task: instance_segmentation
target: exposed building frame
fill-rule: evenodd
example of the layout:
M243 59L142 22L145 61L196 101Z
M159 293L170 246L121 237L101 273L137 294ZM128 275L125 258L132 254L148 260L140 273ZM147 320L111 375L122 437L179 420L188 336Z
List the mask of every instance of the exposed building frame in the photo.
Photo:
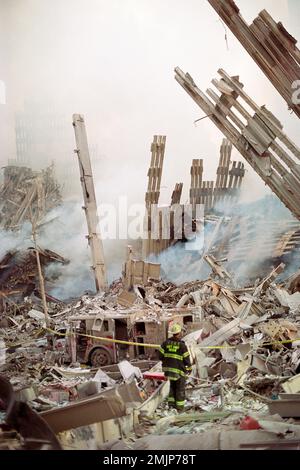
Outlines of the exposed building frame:
M220 17L226 24L274 86L297 116L300 118L300 103L297 104L293 98L295 91L294 83L300 79L300 51L297 47L297 40L290 35L281 22L276 23L269 13L265 10L261 11L249 27L241 15L237 6L232 0L208 0L210 4L216 11Z
M97 291L104 290L107 286L103 247L101 239L97 228L98 224L97 206L92 171L88 145L87 136L84 119L83 115L75 114L73 116L73 123L77 148L76 152L78 157L80 176L85 206L83 208L85 211L88 229L88 240L91 251L93 265L92 266L94 272L96 288Z
M161 251L159 246L157 240L153 239L152 227L151 218L153 208L158 205L160 194L160 190L165 150L166 140L166 136L159 135L155 135L151 147L151 160L148 172L148 185L146 195L145 197L146 211L144 226L144 232L145 232L143 241L142 254L144 260L152 253L157 254Z
M210 88L206 94L199 89L190 75L184 73L178 66L175 70L175 77L178 82L200 107L219 129L232 143L251 166L294 215L300 220L300 166L296 161L300 159L300 150L283 132L283 127L276 117L264 106L260 107L243 91L243 84L239 82L239 77L230 77L222 68L218 72L222 79L212 81L219 94ZM248 112L249 107L254 111L253 116Z
M195 210L196 204L203 204L205 207L205 213L209 212L218 202L231 202L236 200L245 174L244 165L242 162L231 161L232 144L229 140L223 139L220 149L219 165L217 169L217 173L216 182L212 181L203 181L203 159L193 159L190 174L191 172L190 202Z

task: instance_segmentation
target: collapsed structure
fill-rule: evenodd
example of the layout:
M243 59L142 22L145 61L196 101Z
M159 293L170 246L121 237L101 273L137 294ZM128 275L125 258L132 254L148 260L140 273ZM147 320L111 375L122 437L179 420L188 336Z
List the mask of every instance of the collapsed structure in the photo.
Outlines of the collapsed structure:
M0 262L0 316L4 317L10 312L16 313L22 306L25 298L35 297L35 302L42 298L42 295L37 264L36 250L30 247L28 250L20 251L9 251ZM44 250L39 247L38 252L43 269L51 263L67 264L68 260L53 252L48 249ZM61 303L61 300L55 298L46 292L46 301L53 302ZM55 275L52 280L48 275L47 282L52 283L55 279Z
M284 417L298 417L299 408L296 394L300 391L300 358L298 349L300 317L300 292L289 293L296 287L295 276L279 286L275 284L276 278L285 267L281 265L255 286L237 289L228 288L218 274L213 273L208 281L191 282L180 286L156 280L146 282L136 290L136 299L129 309L120 303L123 287L121 282L115 283L106 295L86 296L67 306L53 306L49 311L54 334L49 347L47 330L43 332L44 315L30 306L24 311L9 318L10 326L2 330L6 351L6 359L1 368L2 374L9 378L19 399L30 404L57 434L64 447L97 448L103 443L117 438L130 439L155 433L165 437L170 434L201 433L196 448L206 445L203 432L212 429L222 434L225 425L233 432L239 428L245 416L250 414L259 430L249 441L254 448L262 435L269 446L278 444L277 431L285 435L284 442L288 445L290 439L299 438L298 425L285 422ZM170 321L181 322L185 330L185 340L193 360L193 369L188 388L187 413L177 416L167 411L162 404L168 388L156 359L156 350L167 334ZM234 445L238 446L243 443L243 431L234 436ZM119 363L103 366L109 354L113 354L111 362ZM83 364L91 361L94 366L81 368L78 361Z
M230 161L232 146L228 140L224 139L220 148L219 164L216 173L216 182L203 180L203 159L193 159L190 172L191 176L191 181L189 195L190 213L188 214L185 206L180 203L183 187L183 183L176 183L171 198L171 203L169 207L159 205L160 190L166 141L166 136L154 136L151 148L151 161L148 173L148 186L145 198L146 205L145 228L142 255L144 260L152 254L157 255L180 240L186 240L192 235L199 230L200 217L208 214L219 204L226 204L230 207L237 201L245 172L243 162ZM203 214L196 213L196 205L203 207Z
M44 268L51 263L67 264L67 260L53 251L36 246L36 228L43 223L46 215L61 204L62 200L60 187L55 178L53 165L44 170L36 171L26 167L8 166L4 168L3 181L0 187L0 225L3 235L18 232L26 222L31 226L31 235L33 240L26 247L26 242L20 249L14 248L7 251L0 259L0 313L1 317L11 312L16 312L21 306L25 298L33 296L36 302L44 297L44 287L40 281L40 267ZM46 296L48 301L56 300L47 292ZM47 278L50 283L53 279Z
M261 11L249 27L241 15L238 7L233 0L208 0L211 5L257 64L274 86L297 116L300 117L300 105L295 102L293 96L297 87L295 84L299 79L300 73L300 51L297 46L297 41L285 28L281 22L276 23L271 16L266 10Z
M0 371L6 378L0 377L0 448L88 448L97 449L180 448L184 442L185 449L276 448L300 448L299 410L300 396L300 271L288 272L299 260L300 226L299 200L300 196L299 149L284 133L280 121L265 107L260 107L246 94L238 77L231 77L220 69L220 79L212 81L219 94L210 89L204 95L189 75L176 68L176 79L226 137L222 142L216 182L203 180L203 159L192 160L189 200L191 210L187 221L181 199L183 183L176 183L169 207L158 207L166 141L166 136L154 135L146 196L145 236L141 253L136 256L129 245L121 279L107 288L103 249L100 235L97 231L97 209L84 121L81 115L73 115L78 157L97 294L85 295L65 305L48 295L46 312L32 293L39 294L35 262L40 259L42 268L50 261L65 263L64 258L52 252L35 247L21 256L13 252L8 252L0 263L1 310ZM263 11L250 29L243 21L234 2L209 0L262 68L298 116L300 107L294 106L286 89L286 81L294 79L299 52L292 38ZM58 202L57 187L50 178L51 191L45 191L48 183L28 170L11 168L6 170L2 194L8 198L2 206L2 226L15 230L26 219L40 220L45 210ZM266 252L264 267L258 260L261 256L253 225L258 221L234 212L245 171L243 162L231 162L232 144L295 217L270 221L269 237L262 238ZM175 321L181 324L193 363L192 373L188 380L186 413L175 414L162 403L168 392L168 385L157 359L157 349L167 337L170 323ZM207 242L185 264L185 271L196 274L205 265L208 277L177 284L162 278L159 256L196 237L209 226L210 235ZM258 268L241 284L236 270L251 250L257 254L253 259ZM22 408L30 424L38 423L39 433L33 432L17 415ZM11 200L12 181L23 184L15 201ZM10 217L13 204L21 206L17 217ZM199 203L203 206L205 219L199 217L196 208ZM51 195L48 204L45 194Z
M60 204L62 200L61 195L60 188L55 179L54 174L54 167L53 165L37 173L33 171L29 168L13 166L8 166L4 168L3 182L0 188L0 227L9 230L17 230L24 222L32 219L33 217L40 221L44 217L46 213Z
M96 287L96 291L103 290L107 285L102 242L97 232L98 219L97 210L97 206L91 165L84 119L82 115L73 115L73 124L77 147L75 151L77 153L81 178L81 182L85 206L84 204L83 208L85 211L89 233L87 237L91 250L92 259L93 263L92 268L94 272Z
M259 107L244 91L238 77L231 77L223 70L218 70L221 80L214 79L212 82L220 93L219 95L209 88L206 95L199 89L189 74L184 74L180 69L175 68L175 78L180 84L221 131L232 143L251 166L293 214L299 219L300 215L299 205L300 183L299 165L296 160L300 158L300 150L283 131L283 127L279 121L265 106ZM255 112L252 116L237 99L239 96Z

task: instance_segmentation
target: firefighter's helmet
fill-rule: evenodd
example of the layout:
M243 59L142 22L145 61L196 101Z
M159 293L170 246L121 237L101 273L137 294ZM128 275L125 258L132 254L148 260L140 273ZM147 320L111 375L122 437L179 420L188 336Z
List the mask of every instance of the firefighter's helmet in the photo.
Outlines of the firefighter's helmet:
M174 323L170 325L169 329L169 333L173 335L179 334L180 333L182 329L180 324L176 323Z

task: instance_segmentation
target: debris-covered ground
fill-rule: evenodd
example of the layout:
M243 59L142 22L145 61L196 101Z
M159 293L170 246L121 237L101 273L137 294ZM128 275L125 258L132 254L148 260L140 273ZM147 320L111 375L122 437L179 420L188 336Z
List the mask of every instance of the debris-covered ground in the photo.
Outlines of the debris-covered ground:
M215 275L206 281L186 283L179 286L154 280L133 289L130 307L122 305L124 292L122 280L115 282L105 294L86 296L69 304L49 303L50 328L46 328L45 317L40 304L35 305L29 300L8 313L2 312L1 345L1 373L10 380L17 398L26 401L32 409L41 412L70 406L132 381L141 401L140 406L159 388L168 386L159 372L160 366L153 356L153 349L144 348L143 353L130 358L131 364L124 358L119 364L93 368L90 363L72 363L66 334L71 319L87 317L123 319L131 318L126 339L131 342L136 339L129 334L134 325L146 321L163 328L163 317L171 320L180 315L189 315L189 321L184 324L186 343L193 359L193 371L188 380L186 408L182 415L167 409L162 395L152 410L141 409L133 426L127 426L127 443L148 434L172 435L201 433L211 430L241 430L262 429L275 436L299 438L297 419L299 415L300 370L300 310L299 275L295 274L283 284L276 284L276 277L285 267L280 265L268 277L257 282L255 286L235 289L229 287ZM142 376L156 364L154 376ZM132 400L127 397L124 403L127 414ZM104 330L100 329L98 336L102 336ZM85 348L85 342L76 347ZM88 426L95 425L92 418ZM122 352L118 345L118 355Z
M300 348L300 272L294 270L296 258L290 254L293 245L289 235L287 248L264 260L262 271L267 275L254 277L260 269L252 269L247 283L226 259L217 257L229 235L230 217L225 218L224 232L220 231L224 218L213 214L206 217L208 224L213 224L213 234L200 252L176 251L172 270L198 273L201 266L200 280L171 283L158 262L164 256L157 253L152 261L134 258L132 247L128 247L122 277L97 294L87 294L69 301L51 296L52 288L60 283L59 275L69 261L59 254L38 246L33 235L43 220L35 216L32 230L33 244L26 249L8 249L0 261L0 374L4 385L0 391L1 419L0 448L100 448L105 445L127 448L178 446L177 435L210 437L210 445L219 448L254 448L264 444L266 448L280 446L299 446ZM178 413L166 406L169 384L162 371L158 356L159 345L168 337L169 324L179 322L192 359L192 372L186 382L186 402L184 412ZM204 439L201 445L192 436L188 445L195 449L208 444ZM164 253L179 249L181 243L173 240ZM37 419L42 435L30 431ZM42 194L49 183L47 178L41 185ZM39 187L36 181L28 190ZM25 412L26 422L19 419ZM164 440L154 440L163 434ZM33 222L29 208L28 219Z
M70 302L57 300L48 293L55 282L55 270L52 278L45 274L45 268L50 264L66 264L67 260L52 251L38 247L25 250L8 250L0 262L1 306L0 316L1 338L1 375L10 381L16 402L26 404L49 424L65 448L96 448L112 438L124 438L127 442L149 435L196 434L211 430L266 429L274 419L281 435L295 435L297 430L290 421L299 417L297 397L299 388L300 356L297 348L300 314L299 277L297 273L280 283L277 279L287 268L281 263L265 277L243 287L236 280L234 273L228 271L223 263L207 252L202 259L194 257L192 266L202 262L210 276L207 280L176 284L162 280L159 265L135 260L131 251L124 267L123 277L114 283L104 292L94 295L85 295ZM192 359L193 369L187 383L187 397L185 413L177 414L167 408L164 401L168 392L168 383L164 380L156 349L167 337L169 323L176 320L181 322ZM2 448L29 448L34 440L18 422L7 423L6 417L1 436ZM122 422L128 420L122 431L110 429L110 422L117 417ZM37 254L41 265L47 312L44 305L37 259ZM90 429L90 439L83 441L79 430ZM93 429L101 422L105 430L100 437ZM6 177L3 189L10 187ZM288 425L281 416L290 417ZM188 255L181 263L189 264ZM5 397L0 397L5 411ZM25 178L23 169L18 180ZM47 178L41 187L49 184Z

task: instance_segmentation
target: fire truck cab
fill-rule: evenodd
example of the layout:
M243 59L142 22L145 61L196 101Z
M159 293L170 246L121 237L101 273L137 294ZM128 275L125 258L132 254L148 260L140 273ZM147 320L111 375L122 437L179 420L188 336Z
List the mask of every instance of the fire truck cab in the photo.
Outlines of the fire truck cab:
M71 316L69 319L69 325L67 329L67 338L66 347L71 363L77 362L90 364L94 367L101 367L116 363L124 359L148 359L153 360L158 359L157 348L144 346L146 344L150 344L159 345L168 338L168 332L170 323L176 321L184 326L193 324L194 319L193 310L189 311L177 309L163 311L159 317L153 318L149 315L149 310L145 311L117 313L115 312L105 312L105 314ZM123 344L97 339L97 337L124 341L136 344Z
M69 318L68 338L68 350L72 362L88 363L95 367L101 367L115 363L126 357L126 346L118 345L112 341L98 340L97 337L112 339L113 340L117 338L123 340L128 341L127 328L127 320L126 316L100 315L80 315L78 316L73 316Z

